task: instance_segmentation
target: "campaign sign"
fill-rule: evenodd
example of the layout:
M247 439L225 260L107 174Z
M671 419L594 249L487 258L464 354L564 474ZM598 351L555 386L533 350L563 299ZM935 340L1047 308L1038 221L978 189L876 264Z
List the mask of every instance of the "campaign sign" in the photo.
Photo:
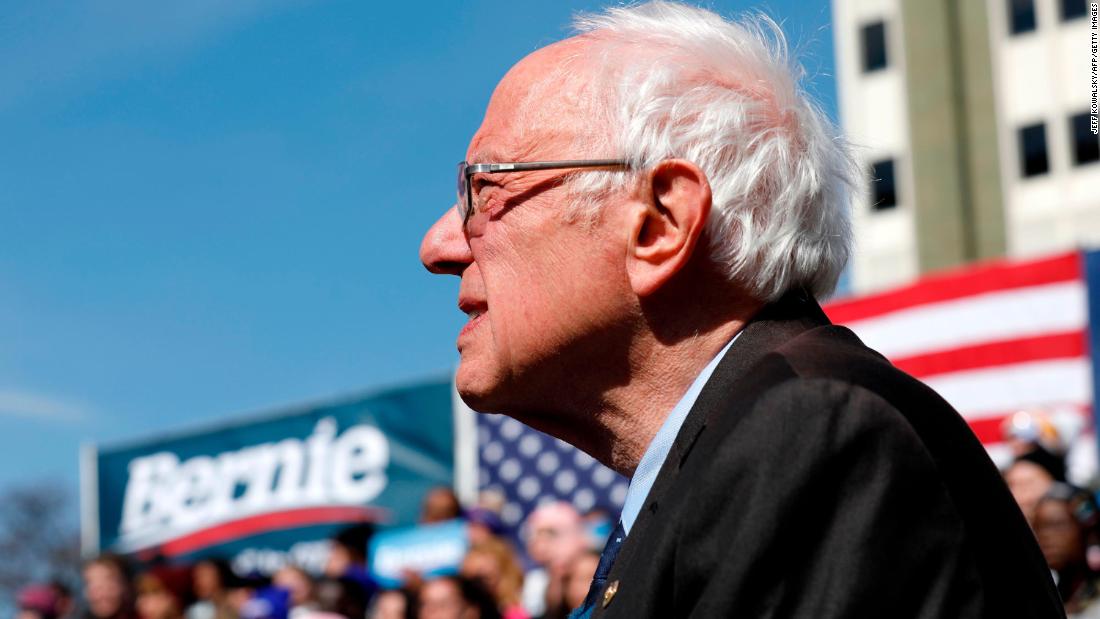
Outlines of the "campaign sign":
M384 588L398 587L403 583L405 572L410 571L427 577L456 573L469 545L466 524L463 520L453 520L444 523L392 529L378 533L371 540L369 551L370 569L375 580Z
M95 538L97 549L131 554L140 559L194 560L214 555L232 560L236 571L270 573L288 561L318 571L327 555L326 540L344 527L367 521L396 525L415 523L423 494L436 485L452 485L454 464L451 388L449 381L441 380L370 395L315 405L256 419L246 419L213 429L99 450L94 459L95 505L84 517L99 524L85 528Z

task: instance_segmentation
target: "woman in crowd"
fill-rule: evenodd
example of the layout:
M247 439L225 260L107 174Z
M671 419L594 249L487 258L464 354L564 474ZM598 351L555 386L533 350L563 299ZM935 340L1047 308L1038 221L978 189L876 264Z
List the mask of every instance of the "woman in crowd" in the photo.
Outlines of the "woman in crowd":
M229 590L234 580L234 576L227 561L219 559L208 559L197 562L192 570L192 591L195 601L186 610L185 615L186 619L235 619L236 612L229 599Z
M20 590L17 597L19 611L14 615L15 619L57 619L59 612L59 595L47 585L29 585Z
M1051 487L1054 483L1066 481L1064 460L1059 456L1039 446L1034 446L1031 450L1017 457L1014 462L1002 473L1005 481L1025 516L1034 529L1036 503Z
M1069 619L1100 619L1100 575L1089 563L1088 557L1089 547L1097 544L1097 524L1100 519L1095 501L1087 492L1062 483L1056 483L1037 501L1034 518L1034 529L1041 549L1053 573Z
M136 609L140 619L183 619L183 610L186 606L186 598L191 595L190 571L186 568L171 568L163 566L148 571L140 575L135 582L136 596Z
M438 577L427 581L421 588L418 595L418 619L501 619L501 615L496 607L493 596L480 581L459 575Z
M285 565L273 575L272 584L288 591L290 608L288 619L303 619L309 616L318 606L314 599L313 589L314 585L312 577L302 568L292 565Z
M403 589L388 589L377 593L368 612L368 619L416 619L415 597L408 591Z
M461 565L460 574L468 578L480 581L493 596L504 619L529 619L521 604L521 594L523 583L523 573L519 561L510 545L497 537L487 537L470 547Z
M568 570L563 584L564 608L572 609L581 606L587 594L600 559L600 552L593 550L587 550L576 558Z
M134 598L131 586L131 574L129 566L121 557L111 554L103 554L87 563L83 570L84 591L87 604L86 617L90 619L135 619Z

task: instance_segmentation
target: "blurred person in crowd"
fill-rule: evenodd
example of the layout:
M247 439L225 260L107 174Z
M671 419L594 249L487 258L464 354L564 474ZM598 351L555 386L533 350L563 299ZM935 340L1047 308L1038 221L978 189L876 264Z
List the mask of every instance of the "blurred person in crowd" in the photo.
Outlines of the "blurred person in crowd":
M16 598L18 609L15 619L58 619L59 613L60 599L55 590L49 585L29 585L18 591Z
M258 594L271 586L271 579L257 572L253 572L243 576L234 574L228 583L226 598L228 605L232 612L232 617L243 617L255 611L256 607L252 603Z
M288 615L289 619L301 619L317 608L313 596L313 579L306 571L297 566L287 565L278 570L273 576L273 584L287 591L289 595L290 609Z
M1061 457L1038 446L1033 446L1030 450L1017 457L1003 473L1004 479L1025 518L1033 526L1037 501L1057 482L1065 482L1065 463Z
M1050 417L1045 411L1036 409L1018 411L1009 416L1002 424L1002 430L1004 441L1010 448L1014 459L1022 456L1035 449L1040 448L1055 455L1064 456L1066 451L1066 444Z
M600 551L589 549L577 556L568 569L563 584L563 595L566 608L577 608L582 604L588 591L589 585L596 570L600 556Z
M330 579L348 578L357 582L367 597L368 602L378 587L370 575L368 568L368 548L375 529L372 523L362 523L343 529L331 540L330 552L322 573Z
M54 593L57 599L56 608L56 619L71 619L77 612L76 602L70 587L59 579L54 579L47 585Z
M430 490L423 499L419 523L424 524L432 524L460 518L462 514L462 509L458 497L450 487L439 486Z
M135 581L136 600L135 605L138 616L142 619L182 619L187 600L191 593L190 570L180 567L158 566L139 575Z
M290 592L271 583L265 586L256 588L251 596L239 610L240 619L288 619L290 607Z
M375 590L366 591L359 580L348 577L335 578L327 577L316 582L314 586L317 612L340 615L349 619L359 619L365 616Z
M523 595L524 606L532 616L551 615L559 614L564 580L567 569L588 546L588 542L584 522L577 510L569 503L560 501L543 504L530 513L523 527L526 537L527 555L538 567L528 572L525 577Z
M859 166L827 117L805 94L780 27L762 16L735 21L680 3L656 1L578 18L579 35L537 50L515 65L500 82L458 168L456 200L423 238L420 256L429 271L461 277L457 305L469 318L458 336L457 391L472 409L510 416L580 448L631 480L622 513L579 615L644 617L731 616L897 617L1060 616L1060 603L1034 537L985 451L956 411L931 389L894 367L845 328L832 326L816 301L832 292L850 254L850 189L862 185Z
M1098 542L1098 526L1100 518L1095 500L1088 492L1063 483L1055 483L1037 502L1035 513L1034 529L1040 546L1050 568L1055 575L1058 590L1065 603L1065 610L1070 619L1100 619L1100 575L1094 566L1090 566L1088 558L1090 547L1095 548Z
M602 549L605 542L615 526L615 521L607 511L601 508L595 508L584 514L583 518L589 549L594 549L598 550Z
M86 611L86 616L90 619L135 619L133 590L131 584L131 570L127 561L120 556L107 553L99 556L86 563L82 571Z
M482 507L475 507L466 511L465 518L467 525L468 538L471 545L477 545L503 535L505 530L502 520L496 512Z
M339 578L361 569L367 564L367 549L375 528L369 523L361 523L341 530L330 541L330 551L323 570L324 575L333 578Z
M368 619L416 619L417 615L413 595L405 589L389 589L377 593L368 613Z
M185 615L186 619L236 619L237 613L229 599L229 590L236 578L228 562L219 558L211 558L198 561L192 569L192 591L195 601L186 608Z
M511 546L501 539L490 537L471 544L461 564L459 572L465 577L480 581L495 596L497 607L505 619L528 619L528 615L521 604L521 594L523 583L523 572L519 560Z
M484 489L478 492L476 506L490 511L500 516L506 503L506 497L502 492L491 489Z
M420 590L418 598L418 619L501 619L501 614L497 608L495 598L480 582L461 576L444 576L428 580Z

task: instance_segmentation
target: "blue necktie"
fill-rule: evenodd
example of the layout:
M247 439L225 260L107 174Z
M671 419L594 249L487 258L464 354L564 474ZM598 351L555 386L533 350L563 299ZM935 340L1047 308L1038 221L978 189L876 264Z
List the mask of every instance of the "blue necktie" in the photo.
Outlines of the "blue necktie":
M608 576L623 542L626 536L624 527L620 521L609 537L601 554L590 588L582 605L571 612L568 619L587 619L592 615L599 595L604 587Z

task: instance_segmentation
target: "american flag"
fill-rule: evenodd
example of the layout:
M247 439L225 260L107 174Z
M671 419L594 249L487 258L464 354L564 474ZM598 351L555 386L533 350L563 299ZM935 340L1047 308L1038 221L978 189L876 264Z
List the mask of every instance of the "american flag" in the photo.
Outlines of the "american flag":
M1089 342L1089 276L1100 267L1100 253L1074 252L1031 261L995 261L927 277L901 288L831 303L824 308L832 321L850 327L867 345L888 357L896 366L928 384L957 409L999 465L1008 458L1003 429L1006 418L1020 410L1041 410L1053 417L1062 432L1074 439L1069 461L1071 474L1082 480L1096 471L1096 452L1092 421L1094 378Z
M513 419L500 415L477 415L479 489L500 492L506 500L500 516L512 535L516 535L527 516L536 506L549 501L565 501L573 504L582 515L601 509L612 519L618 518L628 487L628 480L604 466L585 453L564 442L541 433Z

